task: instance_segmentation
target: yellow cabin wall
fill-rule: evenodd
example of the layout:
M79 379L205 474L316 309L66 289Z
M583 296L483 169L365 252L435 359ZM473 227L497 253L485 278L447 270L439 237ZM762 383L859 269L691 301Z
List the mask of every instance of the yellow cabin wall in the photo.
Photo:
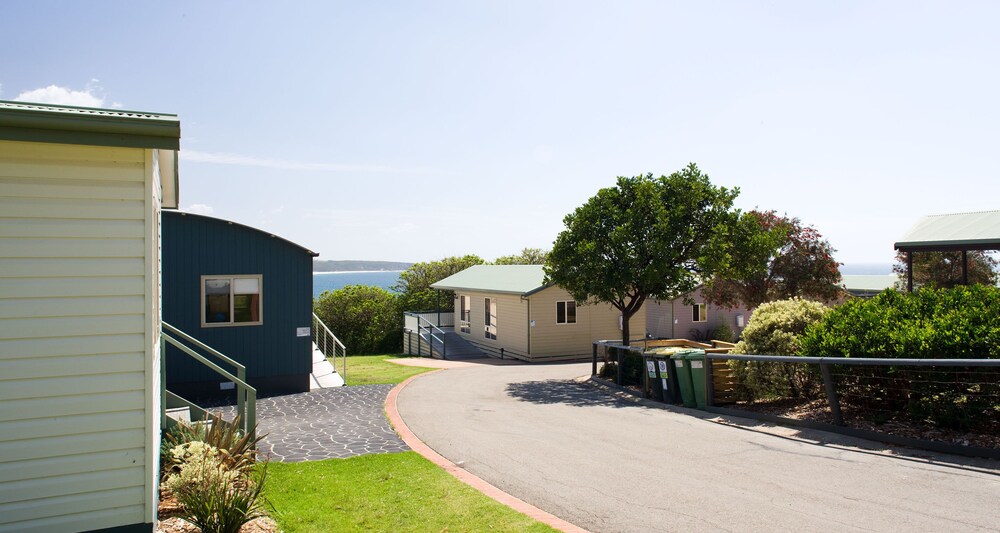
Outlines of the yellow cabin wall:
M0 141L0 531L78 531L155 522L159 433L159 187L154 150Z

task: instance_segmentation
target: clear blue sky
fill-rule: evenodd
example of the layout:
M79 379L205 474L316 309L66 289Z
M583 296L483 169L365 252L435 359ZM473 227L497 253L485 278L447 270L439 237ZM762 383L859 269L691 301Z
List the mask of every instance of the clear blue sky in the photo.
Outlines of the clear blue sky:
M1000 209L1000 31L998 2L478 2L79 2L9 1L0 16L0 99L51 100L179 114L182 122L181 202L187 208L267 229L322 253L321 259L425 260L472 252L489 259L527 247L548 248L562 227L561 218L620 175L667 174L695 161L717 184L741 187L738 207L772 209L802 218L830 240L841 262L891 262L893 242L924 214Z

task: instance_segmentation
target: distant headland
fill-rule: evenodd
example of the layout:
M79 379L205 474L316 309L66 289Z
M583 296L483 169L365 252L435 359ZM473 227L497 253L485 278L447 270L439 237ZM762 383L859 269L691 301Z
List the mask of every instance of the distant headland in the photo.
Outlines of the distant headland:
M340 272L363 271L400 271L408 269L414 263L404 262L380 261L354 260L316 260L313 264L313 272Z

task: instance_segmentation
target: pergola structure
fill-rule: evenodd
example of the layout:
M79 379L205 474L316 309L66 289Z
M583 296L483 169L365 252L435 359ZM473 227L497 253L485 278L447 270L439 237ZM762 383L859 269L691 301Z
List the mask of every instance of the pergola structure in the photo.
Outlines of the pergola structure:
M913 252L937 252L960 251L962 255L962 284L968 284L968 270L967 251L972 250L1000 250L1000 210L926 216L915 224L894 246L896 250L905 252L907 259L907 288L910 293L913 289Z

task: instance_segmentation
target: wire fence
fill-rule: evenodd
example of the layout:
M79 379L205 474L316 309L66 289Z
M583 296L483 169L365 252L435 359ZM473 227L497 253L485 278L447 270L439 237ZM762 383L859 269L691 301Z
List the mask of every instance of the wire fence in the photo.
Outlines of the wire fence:
M807 420L902 435L927 440L937 440L1000 449L1000 359L901 359L819 358L725 354L708 354L709 359L727 361L732 373L728 391L719 391L717 383L709 396L728 393L735 407L795 420Z

